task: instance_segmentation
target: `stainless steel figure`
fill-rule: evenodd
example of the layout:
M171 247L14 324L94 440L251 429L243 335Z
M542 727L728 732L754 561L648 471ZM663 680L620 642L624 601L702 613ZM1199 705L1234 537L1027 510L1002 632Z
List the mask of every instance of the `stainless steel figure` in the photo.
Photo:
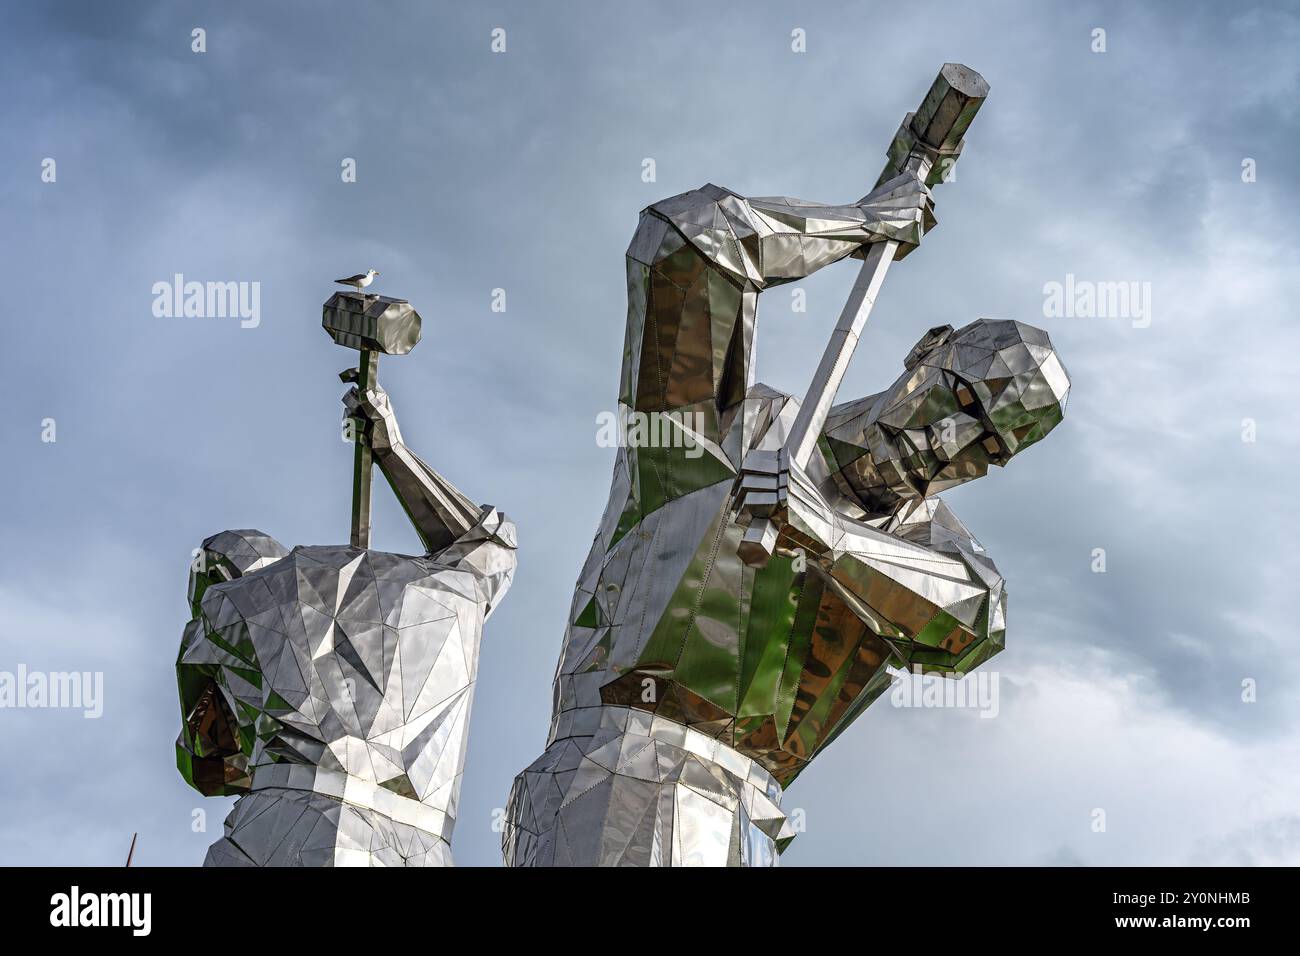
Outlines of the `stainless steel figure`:
M177 664L183 723L177 743L177 764L185 779L206 795L241 794L206 860L207 865L274 866L384 865L397 866L448 865L483 623L505 594L515 569L516 528L498 509L476 505L405 446L388 395L376 386L365 392L354 387L343 397L348 414L363 424L358 437L390 483L428 550L424 556L406 556L343 546L285 547L259 531L227 531L207 539L191 568L189 594L193 618L185 629ZM392 351L393 342L371 337L381 351Z
M954 675L967 672L1002 649L1006 592L993 561L935 493L982 475L1045 436L1061 419L1070 382L1045 333L1013 321L979 320L956 331L945 325L922 336L892 387L829 409L806 464L789 454L800 401L753 381L757 301L761 292L883 243L897 243L899 256L914 250L931 220L929 192L916 169L903 168L861 201L837 207L785 198L748 199L711 184L644 209L626 256L629 301L619 403L623 412L668 418L688 429L692 442L627 443L617 454L609 503L578 581L554 683L554 710L546 751L513 782L502 847L510 865L772 865L794 831L780 809L783 789L890 684L890 666ZM770 494L764 517L774 524L773 556L760 567L742 561L740 545L757 512L737 506L741 492ZM909 117L890 156L908 155Z

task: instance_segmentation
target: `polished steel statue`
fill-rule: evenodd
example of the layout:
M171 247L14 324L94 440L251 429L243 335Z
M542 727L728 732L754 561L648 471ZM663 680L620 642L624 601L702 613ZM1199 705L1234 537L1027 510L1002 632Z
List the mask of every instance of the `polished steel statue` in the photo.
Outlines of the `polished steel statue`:
M1062 418L1070 380L1044 332L1016 322L987 320L930 329L912 349L896 382L880 393L835 406L834 393L890 261L912 252L934 221L929 186L943 181L988 87L974 71L948 63L918 111L904 119L876 189L855 204L832 206L784 198L748 199L711 184L644 209L626 256L629 301L619 403L624 412L663 416L688 433L688 442L628 443L618 451L609 503L578 581L554 685L554 710L546 751L516 777L508 803L502 849L509 865L771 865L794 833L780 806L784 788L890 684L890 666L959 676L1003 648L1006 591L992 560L936 493L983 475L1043 438ZM753 381L758 295L851 255L863 259L862 272L804 403Z
M226 531L204 540L190 572L189 595L193 617L184 632L177 667L183 723L177 746L178 768L189 783L206 795L241 794L205 862L220 866L451 865L450 841L455 820L483 622L506 594L515 568L515 525L495 507L476 505L404 444L390 400L375 378L378 353L404 354L419 340L420 318L403 300L341 292L325 304L323 325L337 343L360 350L361 364L341 377L357 383L343 398L357 447L350 546L299 546L290 551L260 530ZM427 551L420 557L369 551L371 456L405 508Z

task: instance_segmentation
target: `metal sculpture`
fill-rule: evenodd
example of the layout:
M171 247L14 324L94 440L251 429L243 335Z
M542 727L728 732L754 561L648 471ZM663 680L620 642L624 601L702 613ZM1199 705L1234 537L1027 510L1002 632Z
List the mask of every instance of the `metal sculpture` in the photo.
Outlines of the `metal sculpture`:
M404 445L390 399L374 380L376 353L403 354L419 340L419 316L402 300L339 292L324 306L323 325L339 344L362 350L362 370L347 370L344 381L359 381L343 398L357 441L352 546L283 546L259 530L226 531L204 540L190 571L189 596L193 618L185 629L177 664L183 724L177 743L177 764L186 781L206 795L242 794L225 823L225 836L208 850L207 866L448 865L483 623L505 595L516 565L513 522L492 506L475 504ZM368 551L370 455L392 487L428 551L423 557Z
M691 422L689 443L628 444L618 450L610 499L576 589L554 684L554 708L546 752L516 777L507 808L502 850L509 865L771 865L794 834L780 807L783 789L890 684L889 666L953 675L966 673L1003 648L1006 592L993 561L935 493L981 476L1044 437L1061 419L1070 382L1045 333L1016 322L981 319L955 332L949 325L927 331L905 360L903 374L883 393L831 407L841 374L889 262L914 250L933 221L930 190L960 151L960 136L988 89L980 77L963 66L946 64L921 109L904 120L877 188L854 205L830 206L790 199L748 199L711 184L644 209L627 253L629 304L619 403L623 410ZM752 381L758 295L849 256L864 258L863 272L805 403Z

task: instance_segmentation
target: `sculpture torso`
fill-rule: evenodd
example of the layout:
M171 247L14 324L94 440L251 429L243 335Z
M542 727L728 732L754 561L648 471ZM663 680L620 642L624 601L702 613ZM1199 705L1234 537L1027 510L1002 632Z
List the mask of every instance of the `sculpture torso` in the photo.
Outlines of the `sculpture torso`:
M495 511L484 518L492 533L467 536L436 557L414 557L340 547L298 547L284 557L202 593L201 614L188 626L179 663L184 672L213 677L217 689L206 731L214 747L236 736L246 757L244 778L227 782L247 790L227 824L227 837L211 849L208 862L313 865L362 862L386 865L448 863L483 621L508 586L514 569L513 526Z
M912 252L935 221L928 187L943 181L989 88L982 78L961 64L945 64L920 107L904 119L875 188L857 204L834 206L783 198L747 199L712 184L647 207L627 252L628 304L619 411L669 417L694 438L689 456L677 445L620 449L608 508L578 582L556 678L555 711L547 751L514 779L502 848L510 865L767 863L792 835L779 817L780 788L882 691L888 661L956 675L1000 650L1005 623L1003 583L993 564L935 493L980 476L1040 439L1060 421L1069 382L1044 333L1006 320L930 328L904 360L905 374L872 401L828 409L888 265ZM771 285L799 279L851 254L862 254L864 266L829 342L793 441L786 438L780 418L794 403L753 386L757 296Z
M644 449L620 449L610 502L576 589L556 680L560 713L553 724L551 741L567 735L574 712L607 704L642 709L695 728L753 758L786 785L818 750L889 685L886 662L899 666L921 662L967 670L1001 648L1001 577L938 498L884 530L854 518L819 460L820 483L805 474L792 479L790 541L804 553L779 553L762 570L745 566L736 552L742 533L732 507L733 474L638 514L630 478ZM732 430L748 433L735 443L740 457L752 447L779 447L798 407L796 400L756 385L732 419ZM943 541L931 525L936 515L954 529ZM681 449L673 449L683 471L691 464Z
M628 250L629 314L622 400L638 412L680 417L693 428L697 447L625 447L619 449L609 503L577 586L556 681L560 712L612 703L650 710L724 739L787 784L815 751L889 684L884 665L894 651L888 639L899 627L915 635L934 623L942 602L897 600L875 610L880 623L874 631L844 600L845 589L861 598L894 578L859 561L838 561L837 582L818 572L817 556L855 548L881 562L949 576L948 603L986 596L997 572L984 582L954 557L938 557L924 546L855 519L862 511L840 493L823 458L798 478L792 517L814 568L786 553L756 572L736 555L740 535L731 496L737 471L750 449L779 449L798 410L797 400L763 385L748 385L759 289L853 250L853 244L798 236L761 246L758 229L777 221L791 200L747 200L710 185L657 204L645 213ZM978 633L978 608L933 637L953 665L989 632ZM934 498L911 521L926 520L944 506ZM997 625L981 657L996 650ZM843 207L825 207L828 219Z
M743 564L737 550L744 531L733 504L737 473L751 449L780 449L798 408L794 399L752 382L758 292L768 286L800 277L855 250L881 226L868 208L823 206L784 199L751 200L710 185L646 209L627 255L629 301L620 400L624 413L665 417L692 440L619 448L608 505L575 592L556 678L555 707L547 752L516 778L503 843L509 864L769 863L792 834L779 808L782 786L888 685L887 661L949 669L976 665L1001 647L1003 594L997 570L941 502L933 498L871 523L840 489L831 462L818 457L806 471L790 469L788 506L777 554L761 571Z

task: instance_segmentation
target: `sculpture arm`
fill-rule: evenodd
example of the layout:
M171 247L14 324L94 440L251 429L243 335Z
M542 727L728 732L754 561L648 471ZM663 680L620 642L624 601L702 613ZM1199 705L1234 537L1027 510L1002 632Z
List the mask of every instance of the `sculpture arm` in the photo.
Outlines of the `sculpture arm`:
M842 516L832 509L802 473L791 473L787 530L793 540L806 544L814 556L808 563L857 617L889 645L896 665L953 675L966 673L1002 649L1005 630L1005 591L1001 575L988 555L942 500L934 498L912 502L879 528ZM832 549L821 543L835 542Z
M738 283L751 283L758 288L800 279L846 256L863 254L864 246L889 239L901 243L895 258L906 255L935 223L930 191L909 171L885 183L855 204L831 205L784 197L746 198L711 184L649 206L627 252L630 260L650 267L670 257L685 243Z
M381 451L376 451L375 460L398 498L429 553L438 554L470 530L479 520L481 509L460 492L452 483L427 464L403 444Z
M950 676L966 674L1004 648L1006 621L1006 594L1004 580L992 558L941 498L931 497L907 503L881 529L900 539L920 546L939 558L959 562L965 569L959 579L961 587L974 594L963 599L942 602L925 630L910 642L912 652L909 662ZM951 622L955 639L945 645L940 633Z
M847 256L861 254L863 246L890 239L900 243L899 259L920 243L925 232L935 224L932 200L928 189L910 172L887 182L854 205L830 205L783 197L752 198L747 203L759 235L759 270L767 285L797 280Z
M389 398L382 388L375 387L362 397L354 387L343 398L349 414L362 422L362 439L371 445L376 463L392 488L429 554L441 552L472 529L480 520L483 510L405 445Z

